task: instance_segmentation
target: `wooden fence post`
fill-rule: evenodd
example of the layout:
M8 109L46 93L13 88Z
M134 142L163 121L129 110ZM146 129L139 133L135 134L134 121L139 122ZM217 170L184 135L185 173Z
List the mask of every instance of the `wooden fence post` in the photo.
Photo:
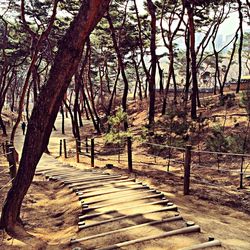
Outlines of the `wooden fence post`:
M95 158L94 153L94 138L92 138L91 141L91 167L94 167L94 156Z
M67 152L66 139L63 139L64 153L64 157L67 158Z
M62 140L60 139L59 153L59 156L62 156Z
M7 159L9 163L10 179L11 177L12 183L13 184L15 176L16 176L16 169L15 152L15 148L10 144L8 144L7 147Z
M7 153L6 152L6 150L4 142L2 144L3 154Z
M78 164L79 162L79 148L78 141L76 138L75 142L76 140L76 160Z
M132 156L132 142L131 137L127 137L127 144L128 160L128 168L129 172L133 172Z
M88 138L86 136L85 141L86 154L87 152L88 154Z
M242 160L240 170L240 189L243 189L243 178L244 176L243 172L244 160L244 156L242 156Z
M185 155L184 176L184 195L188 195L189 194L190 178L190 174L191 158L191 151L192 147L191 145L187 145L186 148Z

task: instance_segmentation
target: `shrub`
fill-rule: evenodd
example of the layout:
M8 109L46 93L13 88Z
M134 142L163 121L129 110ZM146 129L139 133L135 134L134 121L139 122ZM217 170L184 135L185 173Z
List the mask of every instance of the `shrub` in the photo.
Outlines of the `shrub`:
M235 94L227 94L225 95L219 96L219 106L224 106L225 104L227 108L229 108L235 105Z
M241 103L244 108L245 108L248 115L249 117L250 115L250 91L244 91L243 93L242 91L241 98L240 103Z
M222 127L219 125L217 125L213 127L211 131L212 133L213 134L209 135L206 141L206 148L209 150L213 151L228 152L229 146L229 144L226 137L224 135Z
M123 112L122 108L120 107L116 112L116 113L114 116L110 116L108 119L109 124L110 128L109 132L105 135L105 143L108 144L120 144L120 145L124 144L124 140L126 137L130 136L130 133L127 131L123 131L123 125L126 120L127 122L127 113Z
M182 135L186 133L187 133L187 132L189 128L189 123L184 121L183 122L175 121L171 124L171 131L175 133L177 135Z

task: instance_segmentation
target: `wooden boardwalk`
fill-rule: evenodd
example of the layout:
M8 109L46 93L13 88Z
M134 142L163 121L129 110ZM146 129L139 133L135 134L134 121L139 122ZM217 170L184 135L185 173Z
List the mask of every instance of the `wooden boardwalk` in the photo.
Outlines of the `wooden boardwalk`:
M51 180L55 180L64 183L65 187L70 188L79 197L81 214L79 216L79 230L75 239L71 239L69 244L72 249L96 249L100 250L115 249L187 249L221 249L219 240L208 240L201 231L200 227L192 222L185 222L177 210L179 209L160 192L149 187L127 176L105 174L101 172L87 171L83 171L71 166L60 163L55 159L47 155L43 155L36 172L37 175L43 175Z

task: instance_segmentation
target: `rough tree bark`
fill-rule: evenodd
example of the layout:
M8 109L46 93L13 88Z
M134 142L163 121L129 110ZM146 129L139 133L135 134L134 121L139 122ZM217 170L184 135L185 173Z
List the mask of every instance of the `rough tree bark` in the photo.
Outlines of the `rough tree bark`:
M129 85L125 71L125 67L121 53L115 32L115 28L114 28L112 20L110 15L109 12L106 16L107 20L108 20L109 26L111 33L112 40L113 42L114 48L116 52L118 63L124 83L124 88L122 100L122 104L123 112L127 112L127 98L129 89ZM126 120L124 123L124 129L126 132L128 128L128 124Z
M156 49L156 7L151 0L147 0L147 5L151 18L151 40L150 44L151 60L151 67L152 67L150 76L149 81L149 95L150 99L149 104L149 125L150 129L154 124L155 110L155 84L156 66L157 62Z
M194 5L192 2L194 1L186 0L185 2L188 14L188 23L190 38L190 46L191 62L192 82L192 89L191 108L191 117L192 119L196 119L197 117L197 106L198 90L197 71L196 61L195 42L195 28L193 14L194 16Z
M1 221L1 227L5 229L9 234L16 238L27 235L20 222L19 216L23 199L29 188L35 172L36 166L48 144L49 139L59 108L72 77L76 71L82 54L85 41L104 14L109 4L110 0L83 0L78 14L75 18L59 45L58 51L55 60L54 64L51 69L47 83L42 88L37 101L32 112L28 126L21 159L18 172L12 187L8 193L2 212Z
M241 60L242 55L243 39L243 20L242 5L242 1L238 0L237 0L238 6L239 22L240 39L238 53L238 58L239 70L237 84L236 93L239 93L240 89L241 76L242 70L242 58Z

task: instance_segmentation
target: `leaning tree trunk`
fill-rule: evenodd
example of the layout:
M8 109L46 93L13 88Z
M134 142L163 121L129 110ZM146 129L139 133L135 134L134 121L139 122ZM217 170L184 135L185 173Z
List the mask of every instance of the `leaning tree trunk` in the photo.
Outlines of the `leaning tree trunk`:
M82 55L84 44L86 40L107 9L110 0L83 0L78 14L75 18L59 45L58 51L53 65L51 69L47 83L41 91L38 99L34 107L28 126L18 172L13 184L8 194L2 211L1 222L1 227L5 229L9 234L17 238L26 234L20 223L19 216L23 199L29 188L35 173L36 167L42 155L48 144L50 135L60 106L63 100L66 91L76 70Z

